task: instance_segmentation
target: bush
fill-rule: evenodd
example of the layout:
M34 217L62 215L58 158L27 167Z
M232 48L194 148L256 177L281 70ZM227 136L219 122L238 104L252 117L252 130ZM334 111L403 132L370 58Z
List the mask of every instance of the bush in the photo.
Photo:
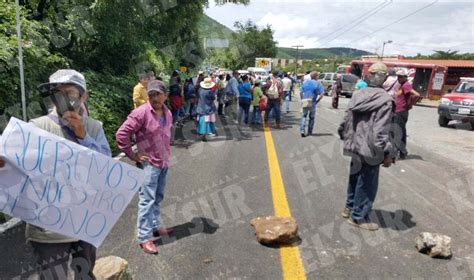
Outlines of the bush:
M106 136L112 151L113 155L117 155L120 151L116 145L115 134L118 129L125 120L133 108L132 96L133 88L137 82L137 78L130 76L114 76L110 74L99 74L92 71L88 71L84 73L87 81L89 94L88 107L90 112L90 116L95 119L102 122Z

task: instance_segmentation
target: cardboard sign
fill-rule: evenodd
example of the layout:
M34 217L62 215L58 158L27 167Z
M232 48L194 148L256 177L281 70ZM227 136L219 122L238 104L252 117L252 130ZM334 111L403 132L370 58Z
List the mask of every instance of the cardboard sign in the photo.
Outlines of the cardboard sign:
M24 122L12 117L0 140L0 154L6 159L7 163L5 167L0 169L0 211L14 217L18 217L28 223L77 239L83 240L92 244L97 247L101 244L123 212L143 182L145 175L142 170L130 165L119 161L38 128L33 124Z

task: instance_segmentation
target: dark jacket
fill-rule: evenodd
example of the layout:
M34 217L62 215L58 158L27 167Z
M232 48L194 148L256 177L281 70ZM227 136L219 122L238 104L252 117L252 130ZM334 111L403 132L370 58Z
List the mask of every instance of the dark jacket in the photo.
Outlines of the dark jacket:
M198 103L197 112L200 115L209 115L215 113L216 113L216 107L214 101L216 100L216 96L215 92L210 89L206 89L200 88L199 93L199 99Z
M374 87L367 87L354 93L350 101L343 121L340 125L338 131L343 144L344 154L351 156L359 156L366 163L372 165L377 165L383 162L385 157L394 157L394 153L390 130L395 106L394 101L390 95L382 88Z

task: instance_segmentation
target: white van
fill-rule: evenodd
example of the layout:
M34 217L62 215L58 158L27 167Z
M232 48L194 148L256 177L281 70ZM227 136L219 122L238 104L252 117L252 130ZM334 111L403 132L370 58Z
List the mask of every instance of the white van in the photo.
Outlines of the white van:
M256 78L262 80L262 81L266 80L269 75L268 71L267 70L263 68L253 67L248 67L247 70L251 75L255 75Z

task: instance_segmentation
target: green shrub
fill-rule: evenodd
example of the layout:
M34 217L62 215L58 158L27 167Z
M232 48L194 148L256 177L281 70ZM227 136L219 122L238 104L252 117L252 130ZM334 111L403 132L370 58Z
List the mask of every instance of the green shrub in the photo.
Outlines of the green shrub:
M132 96L133 88L137 82L136 77L126 76L114 76L110 74L100 74L90 71L84 72L88 85L89 96L88 105L91 117L103 123L105 133L114 156L120 152L116 144L115 138L115 134L119 127L125 120L133 108Z

